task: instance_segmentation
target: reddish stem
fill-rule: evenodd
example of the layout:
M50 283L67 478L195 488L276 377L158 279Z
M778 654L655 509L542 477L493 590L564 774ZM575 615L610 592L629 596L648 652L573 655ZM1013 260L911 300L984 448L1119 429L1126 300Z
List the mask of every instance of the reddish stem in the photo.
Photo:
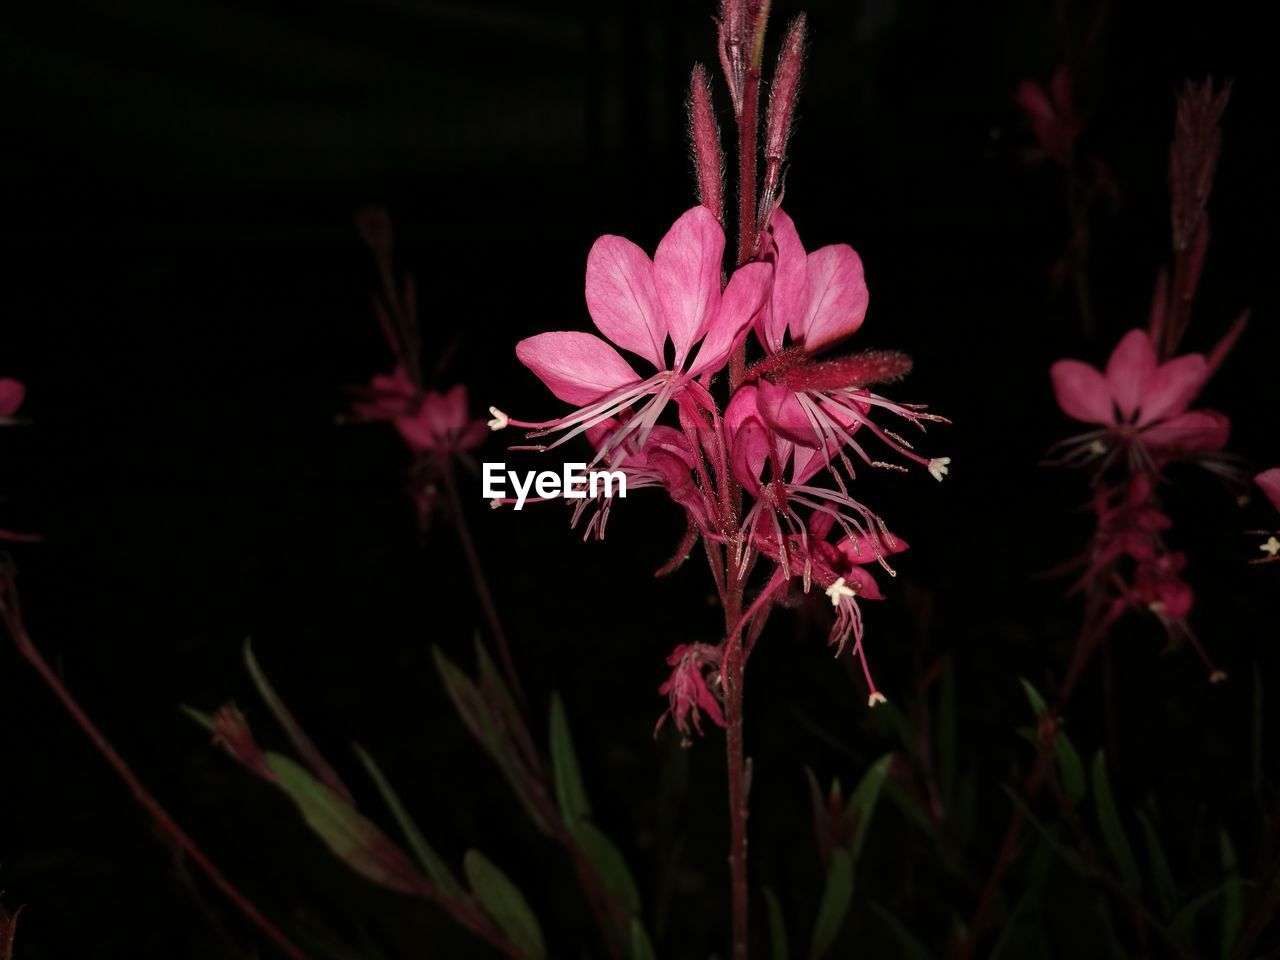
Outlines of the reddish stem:
M502 623L477 551L469 530L457 488L453 465L451 460L442 471L456 530L473 580L473 584L498 649L499 658L507 682L522 705L526 703L523 691Z
M0 583L0 609L8 631L19 651L32 665L79 727L128 787L141 806L146 810L162 833L181 849L242 914L285 955L296 960L307 960L307 956L264 916L215 865L151 794L84 711L44 659L28 635L20 617L13 582Z
M625 909L603 884L598 874L573 837L555 805L549 802L547 789L539 774L535 775L538 799L543 818L552 825L556 840L566 848L572 859L584 892L595 916L610 956L619 957L615 933L626 929L627 917ZM473 580L476 591L497 644L504 674L523 706L525 701L503 626L465 518L452 467L450 463L443 472L445 486L455 520L455 525ZM525 729L521 731L523 741L532 744L532 738ZM539 767L545 770L545 765L539 762Z
M960 954L961 960L972 960L1004 877L1014 861L1025 818L1022 807L1014 807L990 873L984 885ZM1112 619L1108 614L1097 620L1087 614L1085 623L1077 640L1067 672L1049 715L1060 716L1072 694L1085 666L1103 639ZM1023 795L1029 801L1037 795L1047 779L1056 749L1056 725L1049 736L1043 740L1035 764L1023 783Z
M732 955L735 960L747 960L749 944L749 928L746 831L748 811L748 789L743 741L744 702L743 698L744 662L742 636L742 609L743 583L732 548L725 550L727 557L727 601L725 611L727 641L722 673L725 691L726 748L730 820L731 825L729 860L731 879L732 925Z

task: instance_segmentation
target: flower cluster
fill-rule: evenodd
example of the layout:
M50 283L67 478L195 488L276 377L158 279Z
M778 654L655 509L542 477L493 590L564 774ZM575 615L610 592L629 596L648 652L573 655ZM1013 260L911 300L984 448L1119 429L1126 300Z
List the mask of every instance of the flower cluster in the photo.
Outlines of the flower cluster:
M637 245L616 235L599 238L587 256L586 307L600 335L578 331L547 332L522 340L516 355L572 411L546 421L516 420L494 407L490 428L519 427L541 443L521 449L549 450L580 436L592 443L595 463L627 473L628 489L661 488L686 514L689 532L676 559L684 558L700 538L722 550L723 568L713 567L722 596L761 564L769 567L764 586L741 620L752 642L771 603L791 586L808 595L816 582L836 611L830 641L840 652L849 642L865 671L872 705L883 700L866 665L859 600L883 598L869 569L875 564L892 576L889 557L907 548L878 515L852 494L853 481L862 467L904 471L916 464L941 481L950 459L923 457L906 439L883 424L887 415L918 429L943 419L919 405L896 403L876 391L908 373L912 361L900 352L873 351L834 356L829 352L861 328L869 299L860 258L848 244L806 251L790 217L778 208L761 236L759 257L733 270L722 285L725 236L714 214L702 205L684 212L660 242L652 259ZM667 660L674 670L660 691L669 697L671 715L683 735L699 727L699 712L723 724L715 693L722 646L682 645ZM716 398L714 380L753 338L761 357L738 376L725 403ZM579 501L573 521L590 514L585 535L603 536L610 503ZM620 349L636 356L653 372L639 372Z
M1192 461L1226 476L1234 472L1223 452L1230 432L1229 418L1211 409L1192 409L1195 400L1230 352L1248 320L1246 310L1207 356L1196 353L1179 354L1204 261L1209 236L1207 206L1221 141L1218 125L1230 91L1207 82L1188 85L1179 93L1176 130L1170 150L1172 271L1157 278L1147 328L1130 330L1118 341L1103 371L1079 360L1061 360L1051 366L1050 375L1057 402L1065 414L1091 428L1058 444L1063 464L1093 467L1095 531L1089 551L1078 562L1085 569L1077 587L1086 591L1107 624L1125 609L1144 609L1157 616L1173 644L1188 641L1205 661L1212 681L1222 678L1192 633L1187 619L1193 607L1193 591L1182 575L1188 558L1165 542L1173 521L1161 508L1160 490L1170 482L1169 466Z
M1190 407L1234 340L1235 330L1212 355L1186 354L1159 362L1151 335L1144 329L1133 329L1119 341L1103 372L1078 360L1060 360L1049 371L1058 404L1066 415L1093 427L1059 444L1065 451L1061 463L1095 466L1093 506L1095 529L1079 586L1098 590L1118 604L1147 610L1157 616L1173 641L1189 641L1203 657L1213 677L1220 677L1192 633L1186 619L1193 606L1193 591L1181 576L1187 560L1182 552L1169 548L1164 537L1173 523L1160 507L1159 489L1168 482L1167 467L1183 461L1214 465L1229 436L1230 422L1221 412Z

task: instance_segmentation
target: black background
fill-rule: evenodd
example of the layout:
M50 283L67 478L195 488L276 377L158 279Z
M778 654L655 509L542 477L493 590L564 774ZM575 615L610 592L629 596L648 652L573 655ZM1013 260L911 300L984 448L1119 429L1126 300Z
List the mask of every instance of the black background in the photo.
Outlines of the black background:
M586 923L559 851L531 834L491 765L473 751L430 665L432 643L465 662L479 612L448 523L419 538L404 487L407 458L390 429L335 426L343 391L391 365L367 304L376 277L350 219L358 204L385 203L397 227L399 263L416 274L429 357L457 345L441 383L466 382L478 413L491 402L537 420L558 405L513 357L514 340L547 329L585 329L582 265L596 235L619 232L650 248L692 199L682 105L690 64L715 61L709 3L139 2L11 4L0 17L0 374L27 382L32 427L5 431L0 526L43 532L45 543L15 549L29 628L89 710L177 817L267 911L292 925L302 913L354 942L362 929L390 955L486 956L436 912L377 894L319 851L285 802L219 755L177 708L240 701L268 744L280 744L238 661L246 635L285 698L384 824L378 799L351 759L348 740L370 748L447 857L479 845L527 889L558 955L575 955ZM1235 78L1212 214L1215 234L1188 348L1206 350L1247 304L1254 322L1205 401L1233 416L1233 450L1265 467L1277 463L1275 80L1262 4L1113 4L1078 85L1091 117L1083 147L1111 166L1119 198L1096 218L1092 266L1101 336L1084 343L1070 296L1047 279L1067 233L1058 171L1025 162L1032 140L1010 97L1021 78L1049 79L1065 42L1051 3L872 0L808 4L812 40L786 199L808 246L850 241L863 257L873 301L858 344L907 349L917 366L895 397L926 401L955 420L932 434L930 451L954 458L949 479L872 477L865 496L913 546L868 619L868 648L883 690L908 707L917 673L946 653L959 671L961 762L978 770L983 815L970 854L985 867L1009 808L998 786L1030 753L1012 732L1027 716L1017 676L1045 685L1061 672L1079 613L1059 582L1030 577L1079 551L1089 531L1084 479L1038 466L1044 448L1072 429L1053 404L1046 367L1066 354L1100 363L1122 331L1141 324L1168 241L1166 174L1175 90L1185 76ZM677 510L657 497L637 496L616 508L605 543L581 545L558 506L492 514L468 479L468 513L539 715L552 688L564 692L601 820L632 858L664 958L722 950L727 913L722 735L715 730L689 752L652 735L665 654L677 643L718 636L710 579L698 563L654 581L682 529ZM189 879L111 774L13 650L0 648L0 885L9 908L24 902L21 957L224 957L255 937L201 879ZM1192 623L1233 679L1212 689L1189 650L1163 657L1155 623L1131 617L1114 636L1119 790L1162 803L1173 833L1199 816L1254 831L1248 768L1253 677L1274 692L1276 567L1245 567L1256 544L1239 531L1272 522L1259 504L1243 510L1209 477L1184 471L1169 497L1198 598ZM748 673L748 750L756 757L751 869L778 890L797 930L807 930L820 884L802 766L850 784L889 741L867 716L863 686L825 650L825 623L776 616ZM900 867L909 829L886 814L868 853L888 865L859 883L939 943L972 893L928 884ZM1096 668L1072 713L1079 744L1104 742ZM851 923L870 957L884 929L861 907ZM1077 41L1097 8L1068 8ZM794 8L778 0L771 51Z

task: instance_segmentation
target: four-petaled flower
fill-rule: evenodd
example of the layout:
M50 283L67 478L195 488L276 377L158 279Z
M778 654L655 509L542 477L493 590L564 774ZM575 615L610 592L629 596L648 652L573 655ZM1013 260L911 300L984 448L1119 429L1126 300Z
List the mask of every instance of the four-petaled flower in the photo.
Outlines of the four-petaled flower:
M1058 405L1069 417L1104 428L1072 438L1073 459L1090 459L1125 449L1143 467L1156 467L1171 459L1218 451L1225 445L1229 431L1229 419L1213 410L1188 410L1211 370L1201 354L1186 354L1159 364L1149 333L1136 328L1125 335L1113 351L1104 373L1081 360L1059 360L1049 370Z
M578 408L566 416L539 423L514 420L495 410L494 429L510 424L535 431L535 436L564 431L550 448L639 403L639 407L599 448L596 460L609 460L617 447L634 433L643 444L668 402L687 389L705 392L693 378L719 372L742 339L768 293L772 269L764 263L749 263L734 271L722 293L721 282L725 237L720 224L705 206L686 210L659 243L652 261L635 243L611 234L597 239L588 256L585 292L588 312L603 338L582 331L561 331L538 334L517 343L516 354L558 398ZM641 357L657 371L643 379L614 345Z

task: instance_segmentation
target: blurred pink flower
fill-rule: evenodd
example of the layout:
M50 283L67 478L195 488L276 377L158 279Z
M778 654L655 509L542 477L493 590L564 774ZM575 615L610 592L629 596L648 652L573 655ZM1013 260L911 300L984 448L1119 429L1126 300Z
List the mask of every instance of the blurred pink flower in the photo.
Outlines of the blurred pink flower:
M462 385L457 385L445 393L429 390L419 394L403 369L398 366L393 373L375 376L363 399L354 405L356 416L367 420L391 422L414 453L453 454L469 451L482 444L487 434L485 420L468 416L467 389Z
M1102 455L1126 444L1155 462L1223 449L1229 432L1229 419L1216 411L1188 409L1211 372L1204 356L1190 353L1159 364L1149 333L1136 328L1125 335L1113 351L1104 373L1081 360L1059 360L1049 370L1058 404L1069 417L1088 423L1101 425L1105 428L1070 440L1085 458Z
M1258 474L1254 478L1254 482L1265 494L1277 511L1280 511L1280 468L1272 468Z
M1036 140L1047 155L1060 164L1066 164L1073 146L1083 127L1083 122L1074 105L1071 90L1072 76L1065 64L1056 70L1047 90L1035 81L1025 80L1020 83L1014 95L1014 100L1029 120Z
M678 645L667 658L666 663L674 668L669 677L659 688L659 693L668 697L669 709L661 716L655 729L655 737L670 716L687 744L691 726L701 736L701 714L705 713L718 726L725 727L725 722L720 701L709 687L706 672L710 670L712 683L719 684L719 665L722 654L720 647L696 643Z
M8 378L0 378L0 421L13 416L21 406L25 398L25 386L19 381Z

